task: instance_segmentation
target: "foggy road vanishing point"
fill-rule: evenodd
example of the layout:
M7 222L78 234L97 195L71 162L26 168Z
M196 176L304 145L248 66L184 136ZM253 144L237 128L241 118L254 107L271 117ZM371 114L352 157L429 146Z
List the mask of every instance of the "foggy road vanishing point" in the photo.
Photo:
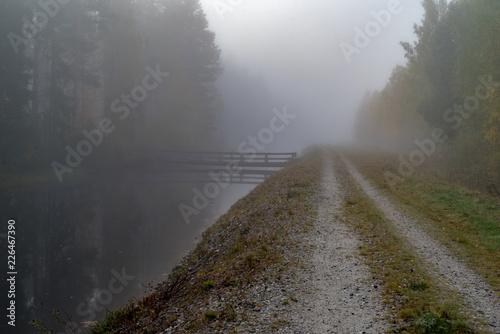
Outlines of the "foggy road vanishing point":
M328 148L314 149L292 165L274 175L237 203L203 234L203 239L173 272L168 281L159 285L153 294L114 313L96 327L95 332L143 333L148 330L160 333L272 333L377 333L394 332L417 333L498 333L500 309L498 267L490 271L490 281L469 259L459 258L449 240L446 246L427 223L427 211L408 213L410 209L388 192L376 189L351 163L363 155L355 151L338 151Z

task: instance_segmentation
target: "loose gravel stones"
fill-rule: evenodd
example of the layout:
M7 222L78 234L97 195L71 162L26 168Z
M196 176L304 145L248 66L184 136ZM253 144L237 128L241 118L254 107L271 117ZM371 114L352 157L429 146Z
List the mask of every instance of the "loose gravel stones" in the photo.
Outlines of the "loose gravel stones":
M305 269L298 273L297 280L300 292L298 300L290 315L290 321L296 325L295 333L384 333L387 329L386 318L386 311L383 306L381 298L373 287L369 269L357 255L360 242L354 232L336 218L342 204L342 194L336 179L330 157L325 162L322 188L319 200L318 216L313 230L307 241L315 246Z
M384 196L369 183L346 158L342 157L347 169L368 196L373 199L377 206L396 227L399 233L413 245L419 255L426 261L430 271L438 281L448 284L459 294L463 297L471 310L476 311L477 317L486 319L488 329L494 333L500 333L500 301L491 286L453 255L447 248L424 232L418 223L409 218L406 214L400 212L388 198Z

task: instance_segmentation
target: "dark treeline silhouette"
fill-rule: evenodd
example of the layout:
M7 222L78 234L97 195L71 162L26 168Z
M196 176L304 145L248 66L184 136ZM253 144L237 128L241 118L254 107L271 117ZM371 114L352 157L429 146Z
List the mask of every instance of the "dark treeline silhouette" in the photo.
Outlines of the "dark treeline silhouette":
M409 152L419 148L414 139L427 143L426 156L434 161L444 176L458 179L470 185L486 190L494 184L500 185L500 59L499 55L500 13L500 2L487 0L456 0L448 3L444 0L423 0L425 15L422 23L414 28L417 39L414 44L401 42L406 53L407 63L394 69L391 78L383 90L367 94L359 110L357 125L358 138L365 143L375 144L386 149ZM442 139L436 141L432 134L433 130ZM435 142L437 148L434 152L430 140Z
M16 332L35 332L27 323L33 318L41 320L51 328L57 326L49 314L53 309L64 311L81 327L80 321L101 319L107 311L120 306L133 296L139 296L148 281L160 279L183 253L192 246L193 238L204 228L210 209L193 218L188 226L177 209L180 202L191 204L194 184L138 184L130 168L135 148L176 150L216 150L220 141L216 116L221 104L214 82L221 73L218 48L198 0L45 0L1 0L0 5L0 188L0 210L3 220L1 233L5 233L7 219L15 219L17 230L16 258L18 269L16 298L17 306ZM116 293L103 305L106 296L98 294L123 270L135 278ZM0 333L10 329L4 320L0 325ZM1 291L8 291L7 281L2 280ZM1 303L5 311L8 301L4 298ZM2 237L0 243L4 249L6 239Z
M92 132L103 118L109 118L115 128L112 135L106 136L99 148L83 161L86 166L91 162L98 168L124 158L130 148L142 146L173 149L198 149L210 147L214 128L214 106L218 98L213 83L221 72L218 49L214 42L215 35L206 28L208 24L198 1L135 1L91 0L59 1L7 0L0 3L2 37L1 50L1 111L0 124L2 168L6 171L38 165L43 169L54 160L64 162L67 145L76 150L78 143L86 138L81 131Z

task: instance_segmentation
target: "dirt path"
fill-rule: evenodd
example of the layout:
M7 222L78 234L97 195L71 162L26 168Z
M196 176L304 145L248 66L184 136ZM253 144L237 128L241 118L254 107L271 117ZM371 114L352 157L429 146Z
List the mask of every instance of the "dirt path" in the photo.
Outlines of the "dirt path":
M463 297L467 303L470 310L476 312L479 319L486 319L488 329L494 333L500 333L500 302L490 285L483 281L480 276L476 274L471 270L461 261L456 258L448 249L433 238L426 234L418 224L396 208L389 199L384 196L369 183L357 170L349 161L342 157L342 159L351 175L355 178L363 190L369 197L373 199L377 206L396 227L399 233L409 241L414 246L418 253L428 264L428 266L436 280L448 284Z
M367 266L362 263L362 259L357 256L359 242L354 233L336 218L342 204L342 194L336 179L330 157L325 160L323 182L319 201L318 216L313 231L307 241L315 247L309 262L310 266L299 273L298 281L303 283L300 295L291 315L297 329L294 333L372 333L377 334L384 333L387 328L385 317L385 311Z

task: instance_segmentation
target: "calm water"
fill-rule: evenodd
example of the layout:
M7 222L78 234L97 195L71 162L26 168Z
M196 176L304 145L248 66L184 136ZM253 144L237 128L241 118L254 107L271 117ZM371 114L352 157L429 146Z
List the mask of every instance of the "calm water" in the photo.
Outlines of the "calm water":
M49 185L13 190L1 194L1 216L4 220L0 237L2 253L2 270L6 276L7 258L6 228L8 219L16 220L16 283L15 290L16 312L16 327L12 328L2 321L0 333L35 333L34 328L26 324L32 319L38 319L58 333L73 333L63 326L58 326L50 315L51 310L58 310L67 315L84 332L82 322L102 319L107 311L125 305L131 298L139 298L148 291L148 287L166 278L173 266L194 246L202 231L239 199L249 192L254 186L236 185L229 186L197 215L193 215L187 225L178 208L180 203L192 204L194 184L139 183L129 175L102 175L102 177L71 185ZM2 281L2 295L10 289L6 279ZM8 306L6 298L2 298L4 311Z

